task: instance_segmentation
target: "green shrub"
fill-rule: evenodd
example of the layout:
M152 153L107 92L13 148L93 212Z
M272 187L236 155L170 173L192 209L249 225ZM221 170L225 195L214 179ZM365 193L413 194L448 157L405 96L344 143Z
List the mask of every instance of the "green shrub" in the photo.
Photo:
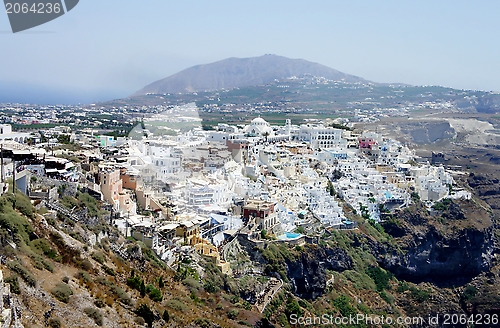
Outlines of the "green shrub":
M227 314L228 318L231 319L235 319L237 318L239 314L239 310L235 309L231 309Z
M102 326L103 322L103 316L101 312L97 309L90 307L88 307L84 309L84 313L88 316L93 319L95 323L99 326Z
M167 323L169 322L170 318L169 312L166 310L165 309L162 315L162 319Z
M105 260L105 255L101 252L93 252L91 255L92 258L96 261L102 265L104 264Z
M414 203L415 201L415 203L420 201L420 197L418 193L416 192L412 192L411 194L411 198Z
M165 303L167 307L180 312L188 312L190 308L183 303L177 300L173 299L174 300L169 300Z
M304 312L302 308L301 308L299 304L293 297L289 297L286 304L286 307L285 307L287 315L290 316L291 314L295 314L300 317L301 316L305 313Z
M105 265L102 266L102 267L106 274L110 275L111 276L116 276L116 273L113 268L111 268Z
M79 206L79 202L74 197L70 196L64 196L60 198L60 203L64 206L69 210L71 210L76 207L77 209Z
M378 267L371 267L367 269L367 273L374 281L376 285L377 291L382 291L382 290L387 288L389 280L392 278L392 274L388 272L386 272L380 268Z
M95 281L100 284L112 288L110 287L116 286L113 281L108 280L106 277L100 276L96 278Z
M16 294L20 294L20 290L19 281L17 276L13 275L14 276L10 276L4 279L4 282L9 284L10 286L10 290L11 292Z
M196 318L193 323L197 325L201 328L208 328L212 326L211 322L208 319L204 318Z
M155 316L153 312L151 310L148 305L144 304L142 304L135 310L135 314L143 318L146 323L151 327L155 318Z
M18 210L24 215L29 218L33 218L34 216L34 208L29 198L24 194L20 192L16 192L15 197L15 208Z
M400 281L396 290L399 293L403 293L408 290L409 290L409 288L407 282L403 281Z
M194 291L191 291L190 296L190 297L194 302L198 303L202 302L201 301Z
M146 294L146 287L144 281L138 277L131 277L127 279L127 284L128 286L137 290L140 292L141 297L144 297Z
M58 283L51 291L54 296L55 297L60 301L68 304L70 296L73 295L73 292L68 284L64 283Z
M33 231L29 222L24 216L20 215L15 211L13 206L14 200L14 196L10 194L5 194L0 197L0 232L7 237L10 233L14 235L14 242L19 245L21 241L28 245L30 241L29 240L29 236L31 233Z
M432 207L434 210L443 211L447 210L452 201L449 199L445 199L440 202L436 202Z
M236 296L233 296L230 298L230 302L233 304L235 304L239 302L240 300L240 298L239 297L235 295Z
M467 286L460 297L462 301L470 301L476 296L478 292L477 288L471 285L470 285L468 286Z
M349 280L354 283L355 288L362 289L376 289L376 286L373 280L367 274L363 272L359 272L355 270L347 270L341 273L341 275L343 275Z
M419 289L415 287L410 287L409 289L413 298L418 302L420 303L424 302L428 300L430 296L430 291L422 290L424 289Z
M112 292L117 296L118 301L126 305L132 305L132 301L129 295L122 289L115 285L111 287Z
M198 281L195 279L191 277L185 278L187 279L182 280L182 284L193 289L199 290L202 286L202 284Z
M356 305L359 310L363 313L367 314L372 313L372 309L366 305L362 303L359 303Z
M76 240L80 241L81 243L85 244L85 241L79 232L74 232L74 231L69 233L70 237L71 237ZM70 222L72 221L67 221Z
M213 282L209 281L206 284L205 282L204 289L209 293L216 293L220 290L219 289Z
M157 268L164 269L166 269L165 263L157 257L157 255L149 248L143 243L142 242L138 242L138 243L141 247L142 252L151 265Z
M81 268L87 271L89 271L93 270L93 266L91 262L87 259L84 259L81 263Z
M301 307L307 309L312 312L313 310L314 312L314 309L312 305L307 301L302 299L299 299L298 303L300 306Z
M134 277L129 277L126 282L128 286L134 289L139 290L141 285L142 280L138 277L132 276Z
M98 216L100 211L99 210L99 206L97 202L97 200L87 193L84 193L78 192L77 195L78 200L83 203L84 207L88 208L88 213L90 217Z
M40 270L44 270L44 269L50 272L53 272L54 269L53 264L45 260L41 257L33 254L32 256L34 267Z
M350 315L355 315L356 311L350 304L351 299L344 295L341 295L341 296L333 300L332 299L332 304L337 308L342 315L342 316L347 317Z
M61 327L61 323L60 319L56 318L50 318L48 321L49 326L53 328L59 328Z
M48 261L42 259L42 264L47 271L52 272L54 271L54 267L53 264Z
M55 259L58 257L58 253L54 250L47 239L43 238L40 238L33 241L32 242L33 247L38 250L39 250L46 256L51 259Z
M90 275L86 272L81 270L77 272L76 277L78 279L80 279L84 281L85 282L89 282L91 279Z
M156 302L161 302L162 300L162 294L160 290L156 289L153 285L149 284L146 287L146 291L151 299L152 300Z
M18 273L21 277L28 285L32 287L36 286L36 280L34 276L18 261L16 260L17 261L8 262L7 264L8 268L14 272Z
M266 239L267 237L267 231L264 229L262 229L260 233L261 235L261 239Z
M383 290L384 291L380 291L379 294L383 300L387 302L388 304L392 304L393 302L393 298Z
M49 216L45 216L45 219L48 225L49 224L51 226L55 228L57 228L56 221L55 219Z

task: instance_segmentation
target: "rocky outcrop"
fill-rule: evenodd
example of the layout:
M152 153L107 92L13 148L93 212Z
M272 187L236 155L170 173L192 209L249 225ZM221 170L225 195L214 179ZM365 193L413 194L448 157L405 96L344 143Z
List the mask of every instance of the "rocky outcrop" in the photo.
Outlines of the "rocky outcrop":
M479 196L483 196L500 195L500 180L495 177L490 177L486 175L477 175L472 173L469 175L468 182L469 186L477 192Z
M485 201L492 209L496 210L500 210L500 180L496 177L489 175L480 175L471 173L469 176L467 181L470 187L473 188L478 197Z
M474 226L474 218L469 218L459 203L451 202L445 210L432 217L423 208L404 211L399 214L397 220L383 223L385 231L395 237L403 247L397 252L392 246L380 247L371 247L380 265L394 273L397 277L414 282L431 282L439 286L463 285L481 273L487 271L494 265L495 255L500 251L495 233L495 225L491 222L482 226ZM469 203L463 204L468 207L473 206Z
M431 122L421 122L415 123L411 122L401 126L401 131L411 138L412 141L417 144L430 144L440 140L446 140L454 138L456 134L455 130L451 126L449 122L433 121Z
M281 272L282 275L286 274L286 277L280 276L284 280L288 280L291 287L291 291L297 296L308 299L314 299L320 296L325 292L327 279L328 279L326 270L341 272L342 271L352 269L353 265L353 261L346 251L340 248L323 247L316 245L306 245L304 249L294 256L287 256L284 254L275 254L274 258L281 258L280 264L276 266L284 268ZM264 242L258 244L242 235L238 236L238 243L248 254L252 262L253 268L266 268L269 263L262 253L262 249L267 247ZM280 274L275 271L267 272L279 276ZM274 252L280 253L279 249ZM247 297L250 295L242 295L243 296Z
M500 96L496 94L486 94L478 97L465 97L462 99L458 99L454 102L457 107L462 111L476 112L481 113L489 113L491 114L500 112Z
M498 251L493 240L494 236L491 229L485 232L469 229L465 229L450 237L442 234L434 229L430 229L426 234L414 236L413 243L401 255L387 254L382 257L382 265L400 278L415 282L430 281L440 286L463 285L482 272L490 269L494 258L494 253Z
M326 270L341 271L351 269L353 265L352 260L344 249L336 248L319 248L310 249L306 252L301 252L299 259L296 261L286 260L287 270L287 274L291 287L293 293L300 297L308 299L314 299L322 295L326 288L327 277Z
M130 259L136 260L142 263L143 262L145 261L145 258L142 251L141 247L138 247L140 246L136 244L132 244L127 246L126 251Z

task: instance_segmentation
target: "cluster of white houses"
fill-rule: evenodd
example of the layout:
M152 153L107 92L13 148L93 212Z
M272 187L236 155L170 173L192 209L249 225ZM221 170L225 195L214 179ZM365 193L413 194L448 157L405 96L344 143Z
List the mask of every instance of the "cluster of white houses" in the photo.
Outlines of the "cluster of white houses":
M302 225L307 214L331 228L349 226L339 200L345 201L357 211L376 221L381 219L381 211L389 211L406 206L411 202L410 194L415 191L423 200L436 201L448 195L453 179L444 168L415 163L413 152L397 141L369 132L355 133L349 129L339 129L319 123L314 124L292 125L289 119L283 126L272 126L259 116L249 124L242 126L219 124L216 130L205 131L196 125L187 130L175 129L175 116L171 112L168 116L169 127L164 128L177 133L153 133L148 130L140 131L145 137L129 140L126 153L115 160L113 181L123 180L123 184L108 192L109 179L101 179L100 186L105 199L111 202L122 215L122 222L116 222L125 232L146 240L166 261L175 256L176 244L190 245L206 255L211 253L222 264L216 247L222 244L226 238L242 228L254 237L261 229L282 239ZM156 216L142 216L137 214L132 194L139 208L154 211ZM178 122L191 121L183 115ZM123 191L130 188L133 193Z
M413 191L423 200L435 201L447 196L454 178L442 167L416 163L412 151L397 141L369 132L356 133L350 129L341 129L318 123L292 125L290 119L280 126L272 126L259 116L244 126L219 124L215 130L202 130L198 119L175 109L170 112L157 114L149 129L140 129L127 140L119 140L123 145L117 156L98 165L73 169L73 171L85 168L86 173L81 173L79 183L101 195L121 217L114 223L126 234L142 240L167 261L173 260L181 247L190 246L205 255L214 257L218 265L227 271L229 266L222 261L217 248L230 236L243 230L256 237L263 230L284 240L308 219L312 218L326 227L339 228L352 226L346 218L340 201L344 201L358 212L376 221L381 220L381 211L390 211L409 205ZM117 147L117 142L102 142L101 147Z

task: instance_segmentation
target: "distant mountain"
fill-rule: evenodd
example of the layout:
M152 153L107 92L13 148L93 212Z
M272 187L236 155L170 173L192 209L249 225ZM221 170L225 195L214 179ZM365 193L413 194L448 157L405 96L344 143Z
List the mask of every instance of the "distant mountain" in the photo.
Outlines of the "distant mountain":
M307 74L318 76L337 81L344 80L348 82L368 82L357 76L349 75L323 65L311 62L301 59L292 59L275 55L264 55L264 56L248 58L230 58L213 63L195 66L184 70L169 77L159 80L148 85L142 89L136 92L133 96L142 95L149 93L157 94L172 93L184 93L202 91L209 91L266 84L277 79L283 79L295 76L302 76Z

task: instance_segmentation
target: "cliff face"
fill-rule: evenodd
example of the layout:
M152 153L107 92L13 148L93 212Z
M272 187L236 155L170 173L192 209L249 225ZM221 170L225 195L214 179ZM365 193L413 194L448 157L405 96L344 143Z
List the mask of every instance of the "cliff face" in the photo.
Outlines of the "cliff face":
M483 179L472 179L473 183L485 190L477 192L483 197L465 201L457 200L443 202L432 210L418 203L392 215L381 225L369 222L357 217L351 218L358 221L358 229L351 231L332 231L323 235L319 245L308 245L301 247L277 244L271 241L257 242L238 237L239 245L247 252L253 266L260 267L266 274L283 277L285 290L304 300L300 306L308 309L312 305L318 313L335 313L345 311L357 312L357 307L363 304L370 308L391 313L401 313L409 316L418 315L426 316L447 313L486 313L497 308L499 291L497 287L500 280L500 263L496 260L500 252L497 213L487 200L494 194ZM289 311L295 307L289 301L292 296L283 297L273 305ZM277 323L278 315L272 317ZM487 180L496 184L496 180Z
M481 273L490 270L495 262L495 254L500 251L496 235L494 219L489 213L470 202L451 202L444 211L430 215L424 210L420 209L400 213L396 221L387 222L383 224L385 231L401 242L403 252L396 253L389 248L376 249L375 254L378 258L381 265L392 272L398 277L413 282L431 282L439 286L464 285Z
M491 207L493 211L500 211L500 180L496 177L486 175L482 175L470 174L467 182L471 188L473 188L478 195L483 200Z
M351 269L353 265L352 260L344 249L336 248L318 248L310 252L302 252L297 261L286 260L287 270L287 275L290 282L292 292L299 297L309 299L314 299L320 296L324 293L328 277L325 270L340 271Z
M490 269L494 259L494 253L498 251L492 230L480 231L473 229L465 229L452 236L444 235L432 227L424 234L415 235L403 254L398 255L390 254L385 254L382 258L381 264L399 277L414 282L430 281L439 286L463 285L479 274Z
M284 245L279 247L272 243L267 244L263 242L256 243L250 240L243 235L239 235L237 241L241 252L245 252L251 260L253 268L261 268L271 275L279 275L284 281L289 283L292 293L304 299L314 299L324 294L327 284L328 276L326 270L341 272L353 268L353 260L344 249L337 247L333 247L313 245L307 245L301 250L293 250ZM254 298L252 293L240 294L240 296L250 301Z

